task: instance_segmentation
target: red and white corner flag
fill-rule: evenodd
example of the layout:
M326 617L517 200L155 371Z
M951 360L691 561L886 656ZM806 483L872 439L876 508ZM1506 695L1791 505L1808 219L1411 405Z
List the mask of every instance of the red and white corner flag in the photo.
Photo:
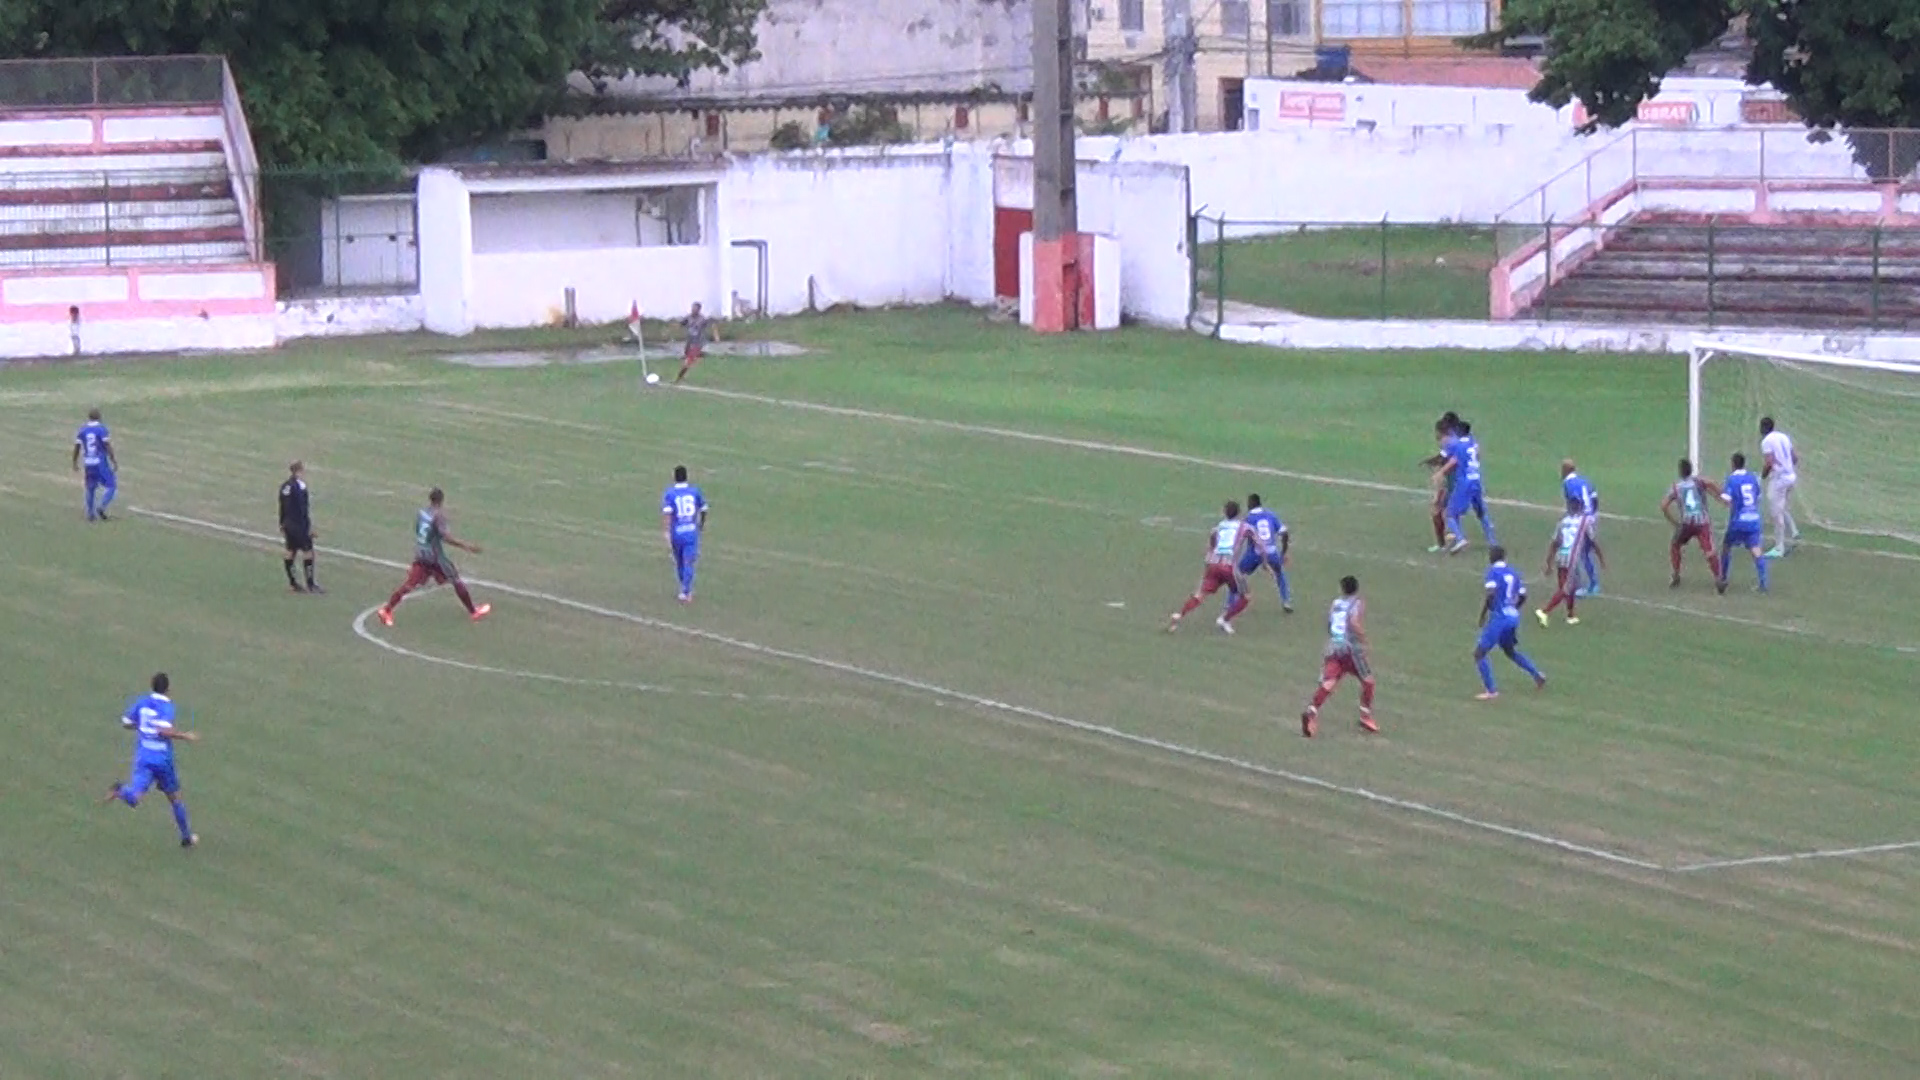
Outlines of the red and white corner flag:
M628 328L631 335L637 339L640 337L642 327L640 310L636 300L632 307L628 323Z

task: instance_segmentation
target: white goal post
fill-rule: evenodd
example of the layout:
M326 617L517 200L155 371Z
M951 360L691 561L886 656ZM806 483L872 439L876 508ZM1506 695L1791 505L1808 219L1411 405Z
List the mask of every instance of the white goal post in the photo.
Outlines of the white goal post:
M1920 361L1882 360L1790 351L1705 338L1690 348L1688 371L1688 455L1702 475L1721 475L1734 451L1745 451L1755 472L1759 472L1759 419L1772 416L1778 428L1792 437L1801 462L1794 498L1801 519L1832 531L1891 537L1920 545Z

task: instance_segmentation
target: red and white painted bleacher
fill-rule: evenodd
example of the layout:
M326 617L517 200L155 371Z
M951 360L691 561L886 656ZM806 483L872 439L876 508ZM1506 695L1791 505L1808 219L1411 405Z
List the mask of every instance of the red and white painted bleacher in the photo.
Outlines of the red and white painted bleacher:
M273 266L263 258L255 154L236 92L220 60L207 60L221 68L222 99L168 105L0 106L0 356L54 356L67 354L270 347L275 343L276 296Z

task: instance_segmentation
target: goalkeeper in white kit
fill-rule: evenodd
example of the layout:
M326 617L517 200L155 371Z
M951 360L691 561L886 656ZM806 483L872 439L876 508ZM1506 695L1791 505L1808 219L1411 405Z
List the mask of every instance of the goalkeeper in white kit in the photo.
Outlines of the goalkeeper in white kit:
M1766 481L1768 509L1774 528L1775 544L1766 554L1768 558L1781 558L1801 540L1800 530L1790 511L1790 499L1797 480L1798 454L1791 437L1777 428L1771 416L1760 419L1763 477Z

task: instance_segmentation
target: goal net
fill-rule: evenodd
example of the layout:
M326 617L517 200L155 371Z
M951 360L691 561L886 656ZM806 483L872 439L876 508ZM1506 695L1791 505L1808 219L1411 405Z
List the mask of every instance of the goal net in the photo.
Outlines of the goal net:
M1724 476L1732 452L1744 452L1754 473L1761 472L1759 420L1767 415L1792 438L1801 462L1791 510L1799 523L1837 532L1889 537L1920 545L1920 362L1885 361L1782 351L1727 343L1701 342L1691 350L1689 370L1689 454L1704 475Z

